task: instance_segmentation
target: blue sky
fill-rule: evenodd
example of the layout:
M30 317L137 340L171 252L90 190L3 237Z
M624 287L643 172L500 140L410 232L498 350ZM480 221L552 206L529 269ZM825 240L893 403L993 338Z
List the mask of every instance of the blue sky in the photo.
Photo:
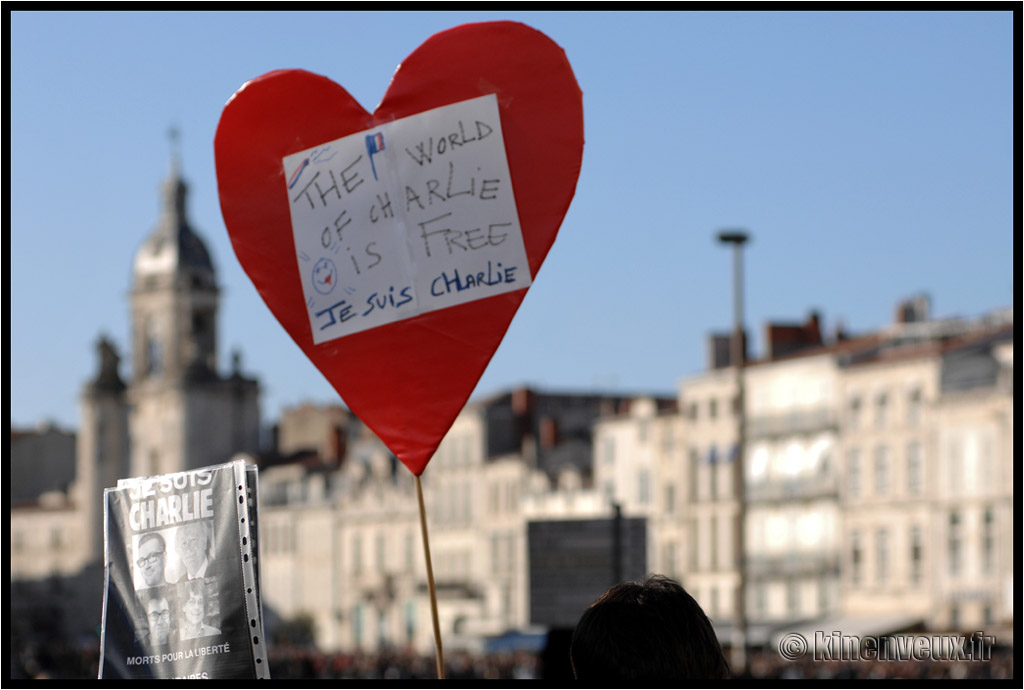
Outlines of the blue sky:
M133 255L158 220L160 184L170 168L169 127L180 129L183 172L191 187L189 216L212 252L222 291L219 333L222 368L240 348L244 369L264 384L263 415L268 420L301 401L337 402L337 396L272 317L234 257L219 210L212 141L223 104L244 82L271 70L295 67L322 74L343 85L367 110L375 107L400 61L432 34L461 23L512 19L541 30L565 49L583 93L586 145L576 196L546 262L474 395L478 397L524 383L560 390L673 391L678 381L705 368L705 335L731 327L731 257L713 238L719 227L746 227L754 237L746 252L746 321L756 354L766 320L802 321L811 309L821 310L827 329L872 330L890 323L897 300L925 291L937 316L973 316L1013 304L1014 222L1013 14L1009 12L506 12L12 12L9 48L10 90L10 419L16 427L51 419L68 428L78 426L77 396L98 365L94 344L102 332L118 343L128 377L128 296Z

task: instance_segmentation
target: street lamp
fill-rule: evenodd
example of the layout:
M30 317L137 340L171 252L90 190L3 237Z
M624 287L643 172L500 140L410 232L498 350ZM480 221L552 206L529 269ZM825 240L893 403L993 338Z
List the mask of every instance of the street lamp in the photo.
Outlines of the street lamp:
M747 669L746 658L747 635L746 596L745 523L746 505L744 476L745 437L746 432L744 372L745 354L745 343L743 327L743 279L742 250L749 237L748 233L741 229L726 229L718 232L717 239L721 244L732 245L734 262L733 273L734 320L733 335L731 339L731 363L734 368L736 380L735 416L736 420L736 450L734 459L733 492L736 502L734 533L734 563L737 570L737 586L735 591L734 618L731 665L734 675L744 675Z

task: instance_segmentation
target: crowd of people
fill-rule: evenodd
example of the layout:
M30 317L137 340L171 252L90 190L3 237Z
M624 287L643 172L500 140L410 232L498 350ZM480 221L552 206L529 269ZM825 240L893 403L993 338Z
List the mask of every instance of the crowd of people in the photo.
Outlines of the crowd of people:
M996 647L987 661L816 661L808 659L789 661L780 656L776 650L760 650L752 652L749 658L749 678L772 680L880 679L967 680L1010 679L1014 677L1014 661L1012 648ZM269 657L271 679L359 679L400 680L438 678L434 655L421 655L408 651L390 651L377 654L358 652L325 653L312 648L271 647ZM11 679L96 679L99 655L98 643L83 645L52 642L45 645L32 645L11 651ZM489 654L472 654L461 651L445 651L445 677L449 679L494 680L552 679L545 667L544 654L524 651Z
M1013 649L1004 647L997 647L992 650L991 658L987 660L933 660L909 661L879 660L821 661L808 657L791 661L784 658L775 650L759 650L751 654L749 661L749 677L758 679L801 680L830 680L834 679L879 680L917 679L924 680L967 680L1012 679L1014 666Z
M510 650L486 655L459 650L444 653L444 678L456 680L539 680L562 684L575 678L585 683L626 687L667 681L716 680L729 678L794 680L857 679L984 680L1014 678L1013 648L993 647L985 660L921 661L870 660L824 661L809 657L787 660L778 649L751 650L746 669L731 669L710 621L698 604L675 580L656 575L640 580L620 583L610 588L584 611L574 630L551 630L542 651ZM438 659L408 650L394 650L377 653L349 652L325 653L304 645L272 644L266 648L271 679L327 679L392 680L438 679ZM11 678L81 679L97 677L99 641L67 646L51 639L46 644L20 645L12 639ZM195 626L202 626L205 604L200 586L185 606L195 608Z
M271 648L269 657L271 677L277 679L362 679L389 680L432 679L438 678L435 657L420 655L410 651L392 651L375 654L358 652L325 654L311 649L285 648ZM445 678L469 680L536 679L542 678L541 661L539 656L531 652L505 652L493 654L473 654L463 651L445 652Z

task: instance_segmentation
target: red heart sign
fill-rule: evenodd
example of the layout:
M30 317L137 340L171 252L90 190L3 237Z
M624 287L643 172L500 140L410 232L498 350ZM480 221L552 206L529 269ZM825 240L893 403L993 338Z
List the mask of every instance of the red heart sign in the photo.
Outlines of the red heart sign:
M215 152L221 209L237 257L272 313L349 406L416 476L420 475L478 382L551 247L575 191L583 148L582 96L563 50L542 34L520 23L499 22L463 25L432 36L401 64L377 110L368 114L339 84L302 70L276 70L246 83L226 104L216 131ZM480 272L446 269L419 286L391 284L365 296L351 282L365 279L385 252L375 239L354 250L349 244L354 219L367 228L397 208L410 216L403 241L433 259L518 249L524 262L479 261ZM361 208L344 206L362 182L370 189L388 175L386 151L411 171L437 158L437 175L411 184L399 179L393 197L386 193ZM479 117L427 121L422 127L442 127L403 149L393 134L408 123L468 102L490 104L500 121ZM516 211L518 222L479 221L459 230L441 214L460 192L484 213L508 189L503 201ZM444 161L445 152L499 142L486 161L508 171L509 180L488 172L483 162L463 171ZM345 146L364 146L363 154L349 162L340 155L313 170ZM326 225L300 219L300 214L322 211L334 219ZM327 253L318 260L301 243L320 241ZM437 211L428 220L410 215L436 203ZM400 311L415 296L423 307L413 314ZM316 230L299 232L301 222ZM322 294L332 304L321 309Z

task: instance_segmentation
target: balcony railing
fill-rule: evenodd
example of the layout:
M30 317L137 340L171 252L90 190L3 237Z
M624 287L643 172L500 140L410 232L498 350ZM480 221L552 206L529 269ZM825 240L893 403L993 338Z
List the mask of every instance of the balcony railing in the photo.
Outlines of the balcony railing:
M749 439L766 438L811 433L832 430L836 430L838 426L836 415L833 411L826 409L804 410L775 415L759 415L751 416L747 423L747 434Z
M838 479L834 475L826 474L816 474L809 476L801 476L790 479L771 479L747 484L746 489L746 499L748 503L762 503L786 501L814 500L825 498L839 498Z
M767 555L749 554L746 560L748 577L753 580L783 576L838 576L839 570L839 559L837 554L831 551L816 551L812 552L792 552L779 555Z

